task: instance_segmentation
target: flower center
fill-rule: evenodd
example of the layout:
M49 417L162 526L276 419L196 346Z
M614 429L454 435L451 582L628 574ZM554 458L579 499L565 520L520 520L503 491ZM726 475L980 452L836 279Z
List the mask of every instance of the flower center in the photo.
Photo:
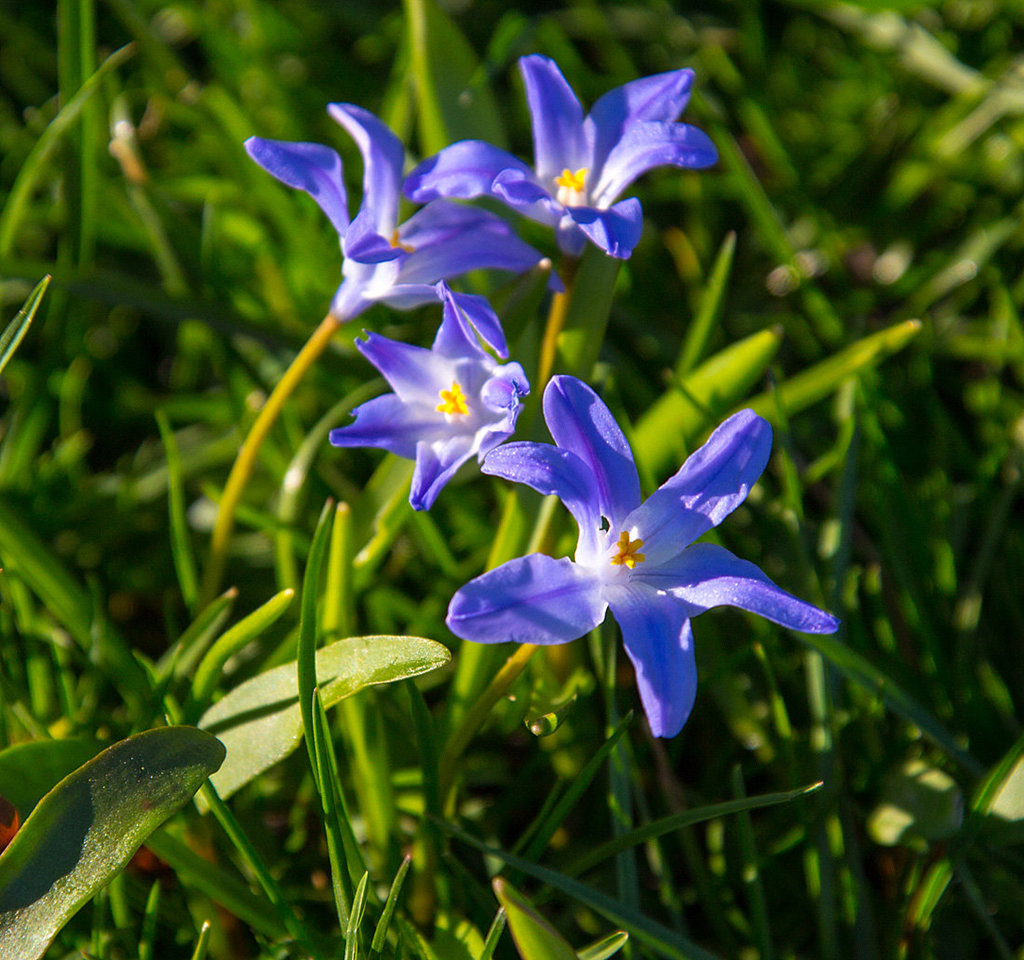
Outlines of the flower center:
M583 167L574 172L565 167L559 177L555 178L555 184L558 188L557 195L558 201L564 205L570 205L574 203L582 203L585 198L586 177L589 168Z
M642 539L630 540L628 532L622 531L615 547L617 551L610 561L612 566L625 566L632 570L637 564L645 562L645 554L637 552L644 542Z
M390 239L390 244L392 248L400 249L407 253L411 254L415 252L415 248L408 244L402 242L399 237L399 232L398 228L395 228Z
M469 410L465 394L458 382L453 380L451 389L441 389L439 395L442 402L436 407L437 411L447 414L462 415L469 415Z

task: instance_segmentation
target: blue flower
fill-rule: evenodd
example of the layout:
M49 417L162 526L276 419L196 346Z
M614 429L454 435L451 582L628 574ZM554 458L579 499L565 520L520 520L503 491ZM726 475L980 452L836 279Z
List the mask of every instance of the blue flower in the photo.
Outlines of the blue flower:
M444 201L430 204L399 225L398 217L404 150L398 138L370 112L351 104L330 104L329 113L353 136L364 159L363 205L350 223L341 157L333 149L319 144L276 141L253 137L244 144L251 158L285 184L308 192L328 216L339 235L343 256L343 281L332 301L331 312L342 320L352 319L377 300L397 309L407 309L435 300L434 283L474 269L493 268L522 272L540 261L540 254L516 237L505 222L491 213Z
M489 194L528 217L554 227L561 250L578 257L588 239L613 257L628 258L640 237L643 213L636 198L613 202L642 173L661 165L700 168L716 163L718 153L709 138L695 127L674 122L688 102L694 73L686 68L636 80L602 95L586 118L576 96L555 63L542 55L530 55L519 59L532 119L535 160L535 170L506 152L482 141L460 141L420 164L405 181L405 195L420 203L441 197L470 198Z
M771 427L749 409L730 416L655 494L641 503L638 475L628 443L606 406L588 386L573 377L559 376L551 380L543 396L544 416L557 446L526 442L509 443L487 455L482 472L527 484L543 494L556 494L576 519L580 531L574 560L532 554L509 562L463 585L450 602L447 623L455 634L471 641L552 644L574 640L602 622L609 606L620 626L626 650L634 666L641 699L654 736L675 736L688 718L697 690L691 618L712 607L731 604L790 628L811 633L832 633L838 628L838 619L776 587L755 565L714 544L693 543L741 504L767 464L771 446Z
M514 362L500 365L479 345L475 331L493 345L495 328L500 333L500 323L483 297L463 295L457 299L442 282L434 294L444 301L444 315L431 349L408 345L370 332L355 345L380 372L395 392L375 398L353 410L357 422L331 431L330 442L337 447L368 446L379 447L416 462L409 499L414 509L429 509L439 493L461 465L475 455L480 459L514 432L522 397L529 393L529 384L521 366Z

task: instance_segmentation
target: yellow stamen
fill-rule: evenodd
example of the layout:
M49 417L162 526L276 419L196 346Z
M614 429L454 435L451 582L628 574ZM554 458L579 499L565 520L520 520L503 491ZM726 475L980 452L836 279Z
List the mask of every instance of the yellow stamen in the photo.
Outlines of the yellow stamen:
M555 179L556 186L580 193L584 192L586 176L589 168L584 167L579 169L574 172L568 168L564 168L561 175Z
M402 242L399 237L399 231L396 227L390 239L390 245L394 248L403 250L405 252L410 254L415 252L415 248L408 244Z
M612 565L624 565L631 569L635 568L636 564L645 562L645 554L637 552L643 545L643 539L630 540L628 532L622 531L616 545L617 552L610 560Z
M451 390L441 389L439 394L442 401L436 408L437 411L447 414L468 415L469 411L465 395L457 382L453 380Z

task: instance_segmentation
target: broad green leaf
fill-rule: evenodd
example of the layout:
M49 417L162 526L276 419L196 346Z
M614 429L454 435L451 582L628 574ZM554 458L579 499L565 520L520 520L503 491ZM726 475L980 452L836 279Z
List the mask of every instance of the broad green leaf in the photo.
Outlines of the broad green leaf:
M505 909L509 927L518 950L523 960L577 960L576 954L570 945L547 921L527 898L518 892L503 878L496 877L492 884L496 896Z
M738 403L762 376L774 357L782 339L781 329L771 328L752 335L720 351L666 391L638 421L631 438L635 455L655 477L678 467L685 450L685 443Z
M148 835L186 803L224 759L225 749L213 736L191 727L166 727L141 733L115 744L65 778L42 799L0 859L0 956L28 960L41 957L58 931L93 895L119 873Z
M50 282L51 277L47 275L36 286L22 307L0 335L0 374L4 369L29 328Z
M303 732L299 703L296 661L269 670L241 684L215 704L199 721L200 727L216 734L227 748L227 757L220 771L210 780L224 799L293 751L302 740ZM340 640L319 650L316 655L317 686L324 707L329 708L341 700L368 686L409 678L440 667L449 661L450 653L443 645L424 638L393 636L369 636Z
M27 817L40 799L62 779L95 756L102 748L104 744L92 739L77 738L60 740L38 740L15 744L0 752L0 793L16 807L23 818Z
M473 49L461 32L433 0L405 0L404 6L408 28L407 42L411 57L411 79L415 87L421 151L428 156L458 140L476 138L504 147L505 136L497 103L486 82L486 76L478 67Z

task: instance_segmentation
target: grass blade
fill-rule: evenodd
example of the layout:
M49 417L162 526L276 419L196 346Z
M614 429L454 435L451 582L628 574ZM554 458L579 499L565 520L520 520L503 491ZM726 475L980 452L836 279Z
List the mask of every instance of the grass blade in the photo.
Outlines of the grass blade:
M22 307L0 336L0 373L2 373L30 326L51 280L50 275L46 275L36 286Z

